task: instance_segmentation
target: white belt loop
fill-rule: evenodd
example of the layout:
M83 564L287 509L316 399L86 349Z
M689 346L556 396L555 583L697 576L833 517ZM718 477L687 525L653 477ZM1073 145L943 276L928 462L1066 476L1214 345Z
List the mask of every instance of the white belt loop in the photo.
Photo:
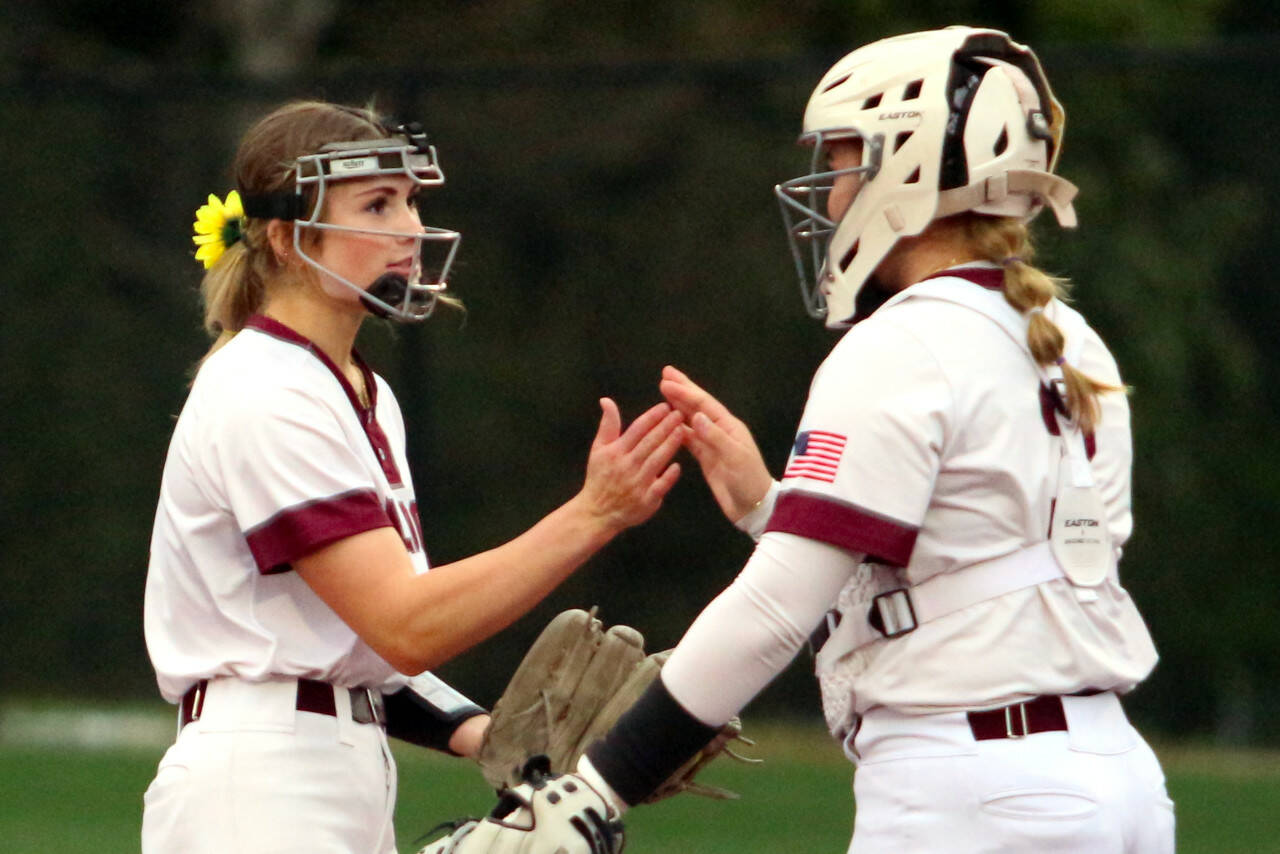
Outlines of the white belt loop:
M352 717L351 698L350 690L340 688L334 691L335 706L337 719L338 739L341 743L353 746L358 743L354 727L361 726L355 723Z

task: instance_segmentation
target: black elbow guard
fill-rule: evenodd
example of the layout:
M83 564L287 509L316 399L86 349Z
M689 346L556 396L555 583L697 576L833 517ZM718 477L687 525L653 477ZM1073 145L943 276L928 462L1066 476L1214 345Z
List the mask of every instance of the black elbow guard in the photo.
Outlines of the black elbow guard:
M486 710L465 697L430 673L424 673L411 679L404 688L385 696L386 724L388 736L431 749L453 754L448 745L452 735L463 722L477 715L485 714Z

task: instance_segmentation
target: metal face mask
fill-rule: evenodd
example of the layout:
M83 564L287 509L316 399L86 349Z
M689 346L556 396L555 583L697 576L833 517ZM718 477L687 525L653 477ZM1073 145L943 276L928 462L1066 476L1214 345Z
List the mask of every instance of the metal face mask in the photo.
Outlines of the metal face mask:
M866 138L846 127L836 132L815 131L802 135L799 143L811 147L812 153L809 173L781 183L775 187L806 310L811 317L824 320L828 314L827 296L829 283L834 279L828 271L829 246L839 224L829 218L827 202L836 179L844 175L861 175L864 186L879 173L884 140L879 136ZM862 141L862 165L834 170L827 168L827 145L830 141L857 139Z
M421 321L431 315L438 297L448 288L448 277L461 237L458 231L423 225L421 231L396 231L337 225L320 221L329 182L386 175L406 176L419 186L441 186L446 181L434 148L416 123L395 127L395 135L386 138L326 144L317 154L298 157L294 193L244 198L246 214L252 216L293 220L293 245L300 258L320 272L358 293L366 309L378 316L405 322ZM302 242L303 229L327 230L416 240L415 261L409 277L393 273L382 274L373 282L358 283L341 276L309 255ZM306 188L314 188L314 200L307 215Z

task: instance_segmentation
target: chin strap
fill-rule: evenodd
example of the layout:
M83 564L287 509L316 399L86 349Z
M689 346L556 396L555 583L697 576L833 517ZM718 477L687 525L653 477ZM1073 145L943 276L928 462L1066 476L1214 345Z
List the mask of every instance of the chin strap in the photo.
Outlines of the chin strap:
M1009 170L1004 174L993 176L975 184L940 192L935 219L975 209L988 204L998 204L1011 195L1029 195L1052 209L1061 227L1072 228L1078 224L1072 202L1079 189L1069 181L1051 173L1034 170Z

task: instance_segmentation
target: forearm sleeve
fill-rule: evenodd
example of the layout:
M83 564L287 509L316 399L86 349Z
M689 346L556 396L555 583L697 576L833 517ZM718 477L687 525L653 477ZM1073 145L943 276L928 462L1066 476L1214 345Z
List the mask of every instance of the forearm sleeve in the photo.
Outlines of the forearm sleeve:
M699 750L787 665L832 604L862 557L823 543L788 534L766 533L739 577L700 614L664 666L660 676L602 740L593 745L586 753L595 769L627 804L638 804Z
M424 673L412 678L404 688L385 697L387 734L392 737L421 746L455 755L448 745L452 735L463 722L474 716L486 713L485 709L476 704L430 673Z
M836 600L840 591L857 567L862 556L828 544L795 535L774 532L765 535L733 584L704 609L683 637L661 672L668 689L681 706L703 723L719 727L735 715L787 666Z

